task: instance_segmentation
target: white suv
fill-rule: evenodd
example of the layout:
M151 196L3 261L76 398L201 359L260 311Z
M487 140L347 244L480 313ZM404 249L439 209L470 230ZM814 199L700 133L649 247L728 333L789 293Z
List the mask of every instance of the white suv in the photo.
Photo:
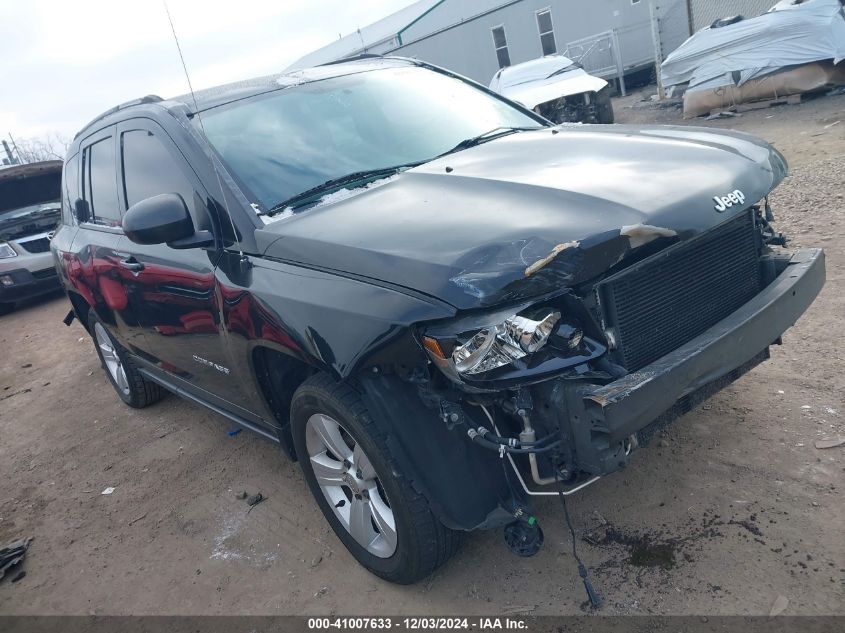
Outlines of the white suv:
M9 312L16 302L57 290L60 285L50 247L50 237L60 219L61 211L60 197L62 161L46 161L32 164L10 166L0 169L0 315Z

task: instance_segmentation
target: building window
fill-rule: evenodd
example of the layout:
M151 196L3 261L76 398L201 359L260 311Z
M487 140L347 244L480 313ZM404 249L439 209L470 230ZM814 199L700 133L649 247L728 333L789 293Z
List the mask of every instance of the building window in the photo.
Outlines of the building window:
M554 54L557 52L556 44L550 7L536 13L537 22L542 50L544 56Z
M497 26L492 29L493 40L499 68L504 68L510 65L510 59L508 51L507 41L504 26Z

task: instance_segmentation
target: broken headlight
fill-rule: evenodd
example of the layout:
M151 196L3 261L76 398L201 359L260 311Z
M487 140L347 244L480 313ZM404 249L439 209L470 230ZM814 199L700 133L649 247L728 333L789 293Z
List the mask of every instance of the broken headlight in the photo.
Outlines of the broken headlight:
M17 256L17 252L7 243L3 242L0 242L0 259L12 258Z
M445 364L459 375L472 375L482 373L511 364L536 352L545 345L561 318L560 311L547 310L545 314L541 314L532 319L517 315L509 316L500 323L481 329L463 340L457 342L449 355L444 352L438 340L426 336L423 340L426 350L441 367Z

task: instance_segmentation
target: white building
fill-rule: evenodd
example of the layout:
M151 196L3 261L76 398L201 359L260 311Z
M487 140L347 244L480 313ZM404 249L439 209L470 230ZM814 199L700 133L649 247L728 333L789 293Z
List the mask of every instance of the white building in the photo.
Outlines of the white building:
M646 68L654 62L654 34L652 15L656 18L656 29L664 56L681 44L699 24L703 15L699 6L711 6L714 0L653 0L654 14L650 12L649 0L420 0L406 8L340 39L297 60L289 69L302 68L362 54L392 54L420 59L449 69L487 85L499 67L516 64L556 52L565 54L582 63L589 72L608 78ZM774 4L774 0L716 0L725 9L747 6L747 16L763 12L757 5Z

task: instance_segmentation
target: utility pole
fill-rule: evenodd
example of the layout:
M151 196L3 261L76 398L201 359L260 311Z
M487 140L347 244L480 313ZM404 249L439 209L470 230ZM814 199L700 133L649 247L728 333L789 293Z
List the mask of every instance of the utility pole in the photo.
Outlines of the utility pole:
M655 69L659 100L663 101L666 97L661 75L661 68L663 60L661 39L660 34L660 27L658 15L658 9L660 8L655 6L655 0L649 0L649 8L655 59Z
M9 131L8 135L16 154L17 154L17 159L13 159L11 154L4 139L3 143L10 158L12 164L24 164L19 150L10 132Z

